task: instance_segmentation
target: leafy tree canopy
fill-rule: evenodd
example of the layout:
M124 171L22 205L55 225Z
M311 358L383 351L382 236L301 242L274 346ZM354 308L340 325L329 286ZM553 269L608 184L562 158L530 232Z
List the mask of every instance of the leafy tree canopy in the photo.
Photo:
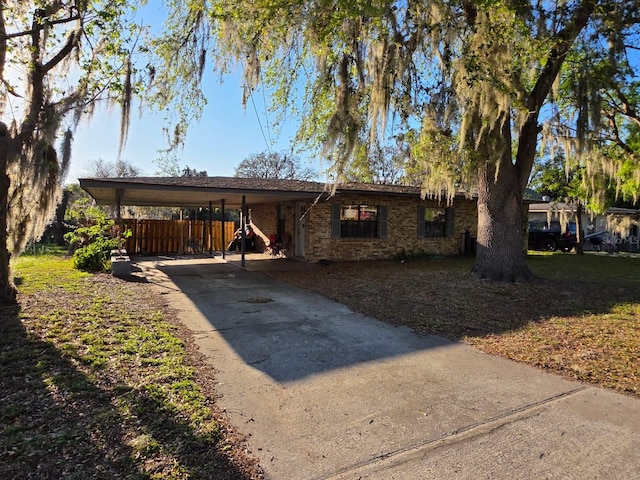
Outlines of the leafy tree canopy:
M360 152L354 156L354 159L347 164L341 176L347 181L377 184L386 184L390 185L397 184L412 184L409 176L406 172L405 152L399 146L383 145L378 144L373 148L366 149L359 147Z
M235 177L252 178L279 179L312 180L317 174L311 169L302 165L298 158L278 152L262 152L260 153L251 155L247 158L241 161L235 170Z

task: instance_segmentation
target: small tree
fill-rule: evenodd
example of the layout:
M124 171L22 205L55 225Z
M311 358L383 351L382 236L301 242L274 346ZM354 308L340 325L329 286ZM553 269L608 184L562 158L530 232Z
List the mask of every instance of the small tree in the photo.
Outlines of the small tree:
M107 272L110 267L111 250L121 250L122 246L122 236L118 225L112 220L102 215L90 221L89 225L80 227L73 231L66 234L65 237L74 251L73 255L74 267L80 270L95 272Z

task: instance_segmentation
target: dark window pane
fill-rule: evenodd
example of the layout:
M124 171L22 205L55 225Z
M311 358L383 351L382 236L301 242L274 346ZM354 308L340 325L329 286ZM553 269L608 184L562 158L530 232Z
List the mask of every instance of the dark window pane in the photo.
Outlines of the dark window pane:
M360 225L360 235L358 236L367 237L376 237L377 235L377 222L361 222Z
M346 221L341 221L341 237L355 237L359 236L358 233L358 221L348 221L344 220Z
M425 208L425 237L441 237L445 236L445 218L446 210L442 208Z
M376 237L378 230L377 219L378 211L376 206L360 205L343 205L340 210L340 237Z

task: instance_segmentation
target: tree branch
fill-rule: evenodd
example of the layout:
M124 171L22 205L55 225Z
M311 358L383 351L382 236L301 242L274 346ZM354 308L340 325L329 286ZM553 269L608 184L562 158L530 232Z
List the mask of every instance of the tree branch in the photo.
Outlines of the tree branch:
M81 31L77 29L70 33L66 43L54 57L45 64L42 68L42 75L46 74L63 60L70 54L74 47L76 47L80 38Z
M7 92L15 97L19 98L23 98L21 95L16 92L14 88L7 80L3 78L3 79L0 80L7 90Z
M534 161L537 142L537 135L539 131L538 119L540 110L546 99L568 53L578 35L585 27L596 6L597 0L583 0L573 13L573 17L555 37L557 41L556 46L551 51L534 87L526 100L526 104L529 112L528 116L520 130L518 148L516 155L516 166L520 183L523 189L525 187Z
M576 8L572 19L555 37L558 41L557 45L551 51L544 67L528 99L527 104L530 112L537 112L543 104L550 90L552 85L558 74L567 54L576 38L586 25L596 6L596 0L584 0L580 6Z
M6 28L4 16L4 9L0 7L0 78L4 79L4 70L6 59L7 45L6 32Z
M15 38L26 36L31 36L33 32L33 29L26 30L18 32L7 34L3 27L1 35L0 36L0 42L8 40ZM78 14L62 19L52 20L46 21L50 25L55 25L67 23L79 20L81 18Z

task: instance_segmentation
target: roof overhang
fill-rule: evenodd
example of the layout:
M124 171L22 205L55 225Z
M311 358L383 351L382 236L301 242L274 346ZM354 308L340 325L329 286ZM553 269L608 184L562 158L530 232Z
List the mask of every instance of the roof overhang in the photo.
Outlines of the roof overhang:
M576 205L562 202L545 202L541 203L535 202L530 204L529 209L529 213L537 213L560 212L564 211L567 212L576 212ZM616 207L609 207L604 214L607 215L629 215L631 216L638 215L640 211L635 209Z
M177 182L172 178L155 178L150 182L148 178L114 179L86 178L79 180L80 186L92 196L99 205L146 206L196 208L210 205L219 206L224 202L225 208L240 208L243 204L248 205L266 203L275 203L316 198L323 193L321 188L313 191L277 190L257 186L253 188L239 184L225 186L216 181Z
M362 183L349 183L333 185L316 182L282 179L241 178L231 177L132 177L130 178L89 178L79 179L80 186L92 196L99 205L142 206L174 207L193 208L225 205L225 208L239 208L244 205L325 199L333 195L339 196L345 194L367 195L404 196L422 199L421 188L414 186L368 184ZM455 198L470 198L465 192L457 192Z

